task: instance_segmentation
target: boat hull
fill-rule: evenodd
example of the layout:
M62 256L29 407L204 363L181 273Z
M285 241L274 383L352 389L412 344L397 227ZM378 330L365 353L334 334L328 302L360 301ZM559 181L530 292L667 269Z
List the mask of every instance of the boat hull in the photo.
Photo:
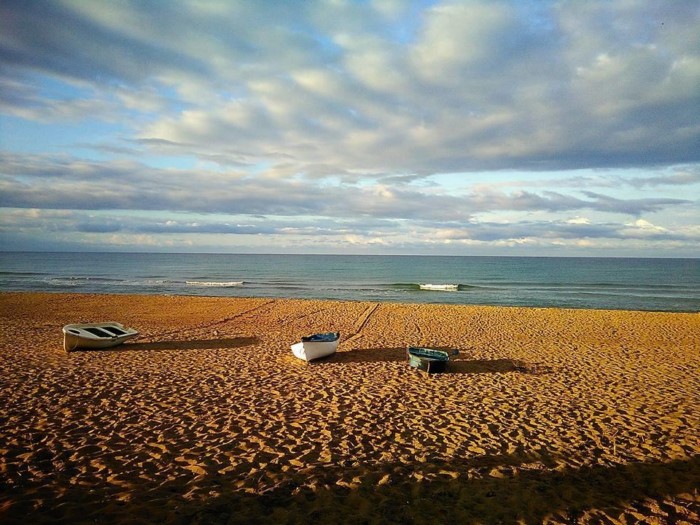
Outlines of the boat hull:
M310 361L323 358L331 355L336 352L340 338L340 332L329 332L316 334L306 337L302 337L302 341L291 346L294 356L305 361Z
M291 347L293 353L296 357L305 361L311 361L329 356L335 353L337 349L338 340L330 342L300 342L293 345Z
M64 341L64 349L69 352L81 348L97 349L114 347L123 343L128 340L138 336L139 332L133 329L126 327L120 323L109 321L110 322L94 323L70 324L63 327Z

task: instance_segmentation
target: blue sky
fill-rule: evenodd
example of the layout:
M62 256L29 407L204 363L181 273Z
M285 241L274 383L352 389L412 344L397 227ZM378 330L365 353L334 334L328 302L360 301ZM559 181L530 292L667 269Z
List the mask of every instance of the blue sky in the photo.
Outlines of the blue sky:
M0 250L31 250L501 255L699 257L700 251L700 6L697 1L356 1L131 1L5 1L0 6Z

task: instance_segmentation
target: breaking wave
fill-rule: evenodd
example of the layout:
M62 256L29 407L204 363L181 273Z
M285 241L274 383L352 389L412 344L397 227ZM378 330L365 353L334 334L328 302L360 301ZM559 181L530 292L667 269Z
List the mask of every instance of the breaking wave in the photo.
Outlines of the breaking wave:
M440 284L422 283L394 283L391 287L399 289L421 291L441 291L448 292L465 291L480 288L482 287L477 286L455 283Z
M419 284L421 290L438 291L459 291L459 284Z
M208 287L217 287L224 288L235 287L239 287L244 285L244 281L222 281L224 282L216 281L186 281L186 284L191 286Z

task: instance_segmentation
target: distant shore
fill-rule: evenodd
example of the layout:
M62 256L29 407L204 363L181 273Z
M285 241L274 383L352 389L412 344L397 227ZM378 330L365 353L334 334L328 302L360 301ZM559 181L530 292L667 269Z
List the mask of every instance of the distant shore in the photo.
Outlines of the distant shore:
M132 523L136 517L143 523L535 523L605 522L698 523L700 512L700 314L678 313L244 298L26 293L0 293L0 521L4 523ZM141 337L112 350L64 352L60 328L67 323L114 320L139 330ZM337 354L309 365L293 357L289 347L302 336L330 330L342 332ZM407 344L460 350L445 374L428 376L407 366L405 354Z

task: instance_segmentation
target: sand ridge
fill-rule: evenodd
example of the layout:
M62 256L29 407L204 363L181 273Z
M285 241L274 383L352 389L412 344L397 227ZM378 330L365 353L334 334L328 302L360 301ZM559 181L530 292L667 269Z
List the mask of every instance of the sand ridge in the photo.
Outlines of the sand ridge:
M700 315L684 314L260 299L143 296L0 293L0 484L0 521L68 523L102 521L193 523L324 523L572 523L698 523L700 519ZM63 352L60 329L65 323L115 319L142 332L139 339L110 350ZM341 330L340 350L332 358L309 364L294 359L288 346L305 334ZM447 374L428 376L406 366L405 348L407 344L459 349Z

